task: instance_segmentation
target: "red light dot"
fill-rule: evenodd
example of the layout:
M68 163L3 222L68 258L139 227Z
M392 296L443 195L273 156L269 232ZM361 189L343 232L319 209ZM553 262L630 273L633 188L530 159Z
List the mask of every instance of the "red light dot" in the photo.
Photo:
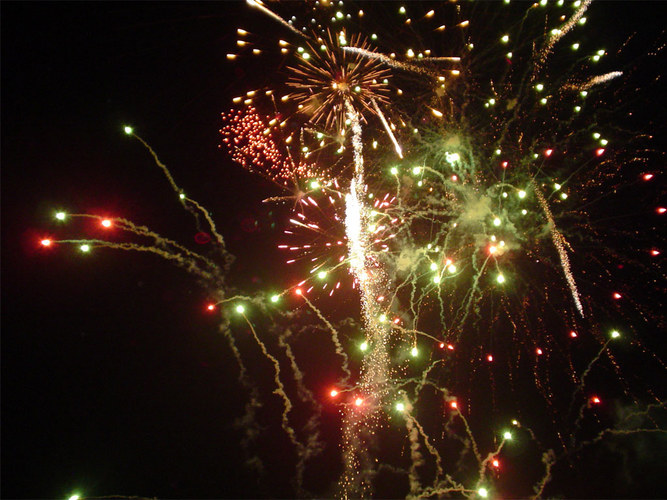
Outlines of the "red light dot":
M490 354L486 356L488 357L486 358L488 362L492 362L493 360L493 355Z
M109 219L104 219L101 221L101 225L106 228L110 228L112 225L112 221Z
M642 177L644 181L648 181L652 179L654 176L653 174L649 173L645 174L644 173Z
M445 345L444 343L440 343L439 346L442 350L445 346Z
M575 331L571 331L570 333L570 337L572 338L576 338L577 337L577 333Z
M48 247L52 245L52 240L48 239L42 239L40 242L41 245L45 247Z
M622 298L621 294L616 292L614 293L613 294L613 298L617 300L621 298Z
M301 296L302 294L303 293L301 288L296 288L295 290L295 294Z
M505 168L509 167L508 166L508 162L506 161L505 161L502 163L502 167Z
M454 346L452 344L448 344L447 347L450 350L454 350Z
M660 251L656 249L652 249L650 252L652 256L656 256L660 255Z
M553 149L547 149L545 152L545 156L549 157L553 153Z
M330 396L332 397L336 397L339 393L336 389L332 389L330 392Z
M542 355L543 353L542 349L541 348L537 348L536 350L536 354L538 355Z
M361 398L356 398L354 403L355 403L356 406L361 406L363 402L363 399Z
M394 317L393 323L395 324L399 324L400 320L399 316L398 318L397 316L395 319Z
M499 461L500 460L494 459L492 462L493 467L498 468L500 464Z
M657 213L660 214L664 214L667 210L667 208L663 207L658 207L656 210Z
M596 151L596 155L599 156L603 155L605 151L605 149L603 148L598 148Z
M458 409L458 405L456 401L452 401L451 403L450 401L450 407L455 410Z
M600 398L596 396L594 396L590 398L591 403L594 404L600 404L601 402Z

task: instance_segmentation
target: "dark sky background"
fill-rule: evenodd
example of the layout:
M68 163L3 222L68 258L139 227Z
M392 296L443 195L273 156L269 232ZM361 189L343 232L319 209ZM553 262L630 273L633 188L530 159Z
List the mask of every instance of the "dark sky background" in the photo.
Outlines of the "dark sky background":
M242 414L245 401L229 351L219 335L215 318L201 311L208 297L185 273L153 257L98 250L83 256L71 246L44 250L36 243L44 236L62 236L66 231L52 220L55 209L126 217L193 246L196 230L141 144L123 135L122 125L129 124L152 145L188 194L210 208L233 253L240 256L235 273L259 288L278 266L257 264L283 260L270 243L274 235L268 209L259 202L272 188L232 163L219 148L220 113L230 108L232 96L266 79L267 68L230 64L224 55L234 49L235 28L251 17L253 29L280 30L240 2L141 3L61 3L2 2L2 497L63 498L76 491L91 497L113 494L165 497L290 497L289 471L274 470L260 483L242 463L241 438L231 422ZM609 4L609 32L623 24L639 27L643 21L659 23L665 3ZM658 483L658 463L643 462L646 489L625 490L646 497ZM283 442L265 443L270 455L281 457ZM94 235L97 229L75 220L78 234ZM335 465L322 476L336 477ZM248 231L258 220L260 231Z

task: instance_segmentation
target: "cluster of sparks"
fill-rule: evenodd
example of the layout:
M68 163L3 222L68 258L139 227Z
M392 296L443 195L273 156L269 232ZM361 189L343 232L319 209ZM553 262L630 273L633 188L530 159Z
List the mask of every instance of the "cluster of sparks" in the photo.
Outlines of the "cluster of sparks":
M522 4L523 17L478 54L465 10L455 3L437 11L451 22L439 24L435 10L420 12L412 5L387 4L411 31L421 23L438 36L454 32L462 42L454 55L426 48L389 52L376 33L348 34L369 15L362 10L347 15L343 2L314 2L310 19L284 18L257 0L247 4L278 22L295 41L278 40L280 57L289 58L282 89L252 90L233 101L240 107L223 114L222 143L234 162L273 181L287 193L264 201L279 204L293 200L280 248L295 272L306 272L279 293L253 296L234 295L224 279L231 260L207 210L185 195L146 143L127 129L150 150L186 209L206 220L223 257L223 266L125 219L58 213L56 218L93 217L105 228L118 228L153 242L147 244L86 240L59 240L80 245L83 253L99 246L153 252L192 271L216 297L206 309L223 312L223 325L249 395L246 423L253 420L259 391L252 381L234 339L232 314L238 314L274 370L275 393L283 399L281 426L297 451L296 490L303 495L306 464L322 450L311 420L301 433L289 424L294 403L287 393L281 360L286 357L302 402L320 410L321 404L307 385L288 342L294 314L275 310L285 295L304 305L330 334L342 377L328 393L331 402L340 405L343 467L337 491L343 498L372 495L378 474L389 471L407 479L406 495L415 498L455 495L488 497L502 468L503 450L516 437L539 442L533 430L516 420L505 421L505 428L489 430L479 415L488 410L495 419L518 408L512 396L522 377L533 380L526 399L541 398L556 443L542 451L543 472L533 484L532 495L540 497L551 480L554 463L606 435L660 431L649 427L603 429L591 438L580 429L584 415L605 402L585 385L588 374L599 365L623 382L624 372L610 346L636 331L621 318L626 330L595 319L599 307L592 291L609 285L608 275L589 273L584 287L576 281L588 258L572 241L599 234L582 208L567 205L576 196L582 207L599 185L595 179L618 160L596 119L596 107L587 101L588 94L620 82L622 70L596 74L593 65L608 53L602 48L577 61L565 78L554 78L548 65L561 45L576 55L583 47L571 38L584 23L591 1ZM359 296L361 339L352 341L364 355L358 367L353 366L342 329L350 321L330 319L315 303L316 291ZM401 415L408 457L390 458L372 451L390 430L395 411ZM240 52L227 55L231 61L267 53L249 30L238 28ZM621 382L640 415L663 405L653 393L637 395ZM584 337L596 354L579 367L572 354ZM423 422L434 399L442 420L436 424ZM252 306L272 319L251 322L247 314ZM542 27L525 41L520 26L529 23ZM643 255L658 258L661 249L649 246ZM272 354L268 343L277 339L282 355ZM640 181L651 182L655 174L641 170ZM611 291L613 302L624 300L625 293ZM52 246L57 240L44 238L41 245ZM631 343L643 350L638 337Z

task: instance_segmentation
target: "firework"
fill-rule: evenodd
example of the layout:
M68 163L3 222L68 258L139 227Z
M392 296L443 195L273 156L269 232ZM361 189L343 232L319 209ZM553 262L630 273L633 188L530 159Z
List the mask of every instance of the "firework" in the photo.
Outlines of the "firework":
M348 41L344 31L333 35L329 30L323 38L319 38L319 47L310 42L304 47L299 47L298 64L288 68L290 75L286 85L294 89L290 96L298 105L299 110L313 123L320 123L328 130L342 130L348 118L348 104L360 113L365 112L376 113L377 107L374 103L388 104L389 89L388 84L389 71L375 61L341 49L347 46L367 50L371 45L359 35L352 35Z
M342 474L337 483L341 497L370 496L380 485L379 474L392 473L402 481L401 492L408 497L526 495L549 492L555 464L608 435L660 431L647 424L651 410L663 404L651 390L629 386L622 363L614 356L615 345L630 336L638 350L645 350L629 318L650 317L660 324L659 312L638 305L632 312L618 312L627 292L613 292L613 306L604 306L597 296L614 282L608 266L620 257L607 243L609 230L594 221L605 188L616 182L617 164L640 163L644 182L651 180L646 157L613 149L610 142L616 131L598 120L627 74L621 70L599 73L592 66L608 53L597 46L581 63L579 41L566 48L564 42L585 24L591 1L484 6L483 15L463 4L425 12L415 5L388 4L399 16L395 35L385 42L368 27L369 12L348 13L340 6L318 1L310 22L283 15L255 1L248 4L276 21L294 41L279 41L280 52L290 59L276 85L290 90L278 101L276 89L265 90L267 112L253 90L234 101L238 108L223 115L222 141L234 162L277 183L285 193L264 201L294 200L279 246L292 273L282 293L247 295L231 293L225 279L230 260L221 265L122 218L108 223L154 242L150 245L83 240L59 240L80 245L151 251L192 271L216 294L212 310L220 309L250 402L256 403L260 389L251 381L234 338L239 328L249 328L256 345L273 370L272 391L281 401L280 427L296 450L296 489L303 495L307 466L321 450L314 416L302 430L293 424L296 406L309 406L319 417L320 404L291 347L294 332L327 333L319 343L332 351L341 374L327 402L340 408ZM593 371L618 381L622 391L635 399L639 425L632 429L582 425L606 400L590 391ZM543 468L522 488L503 490L504 450L518 440L534 442ZM179 195L185 209L204 216L222 252L225 244L203 206ZM359 316L340 318L326 309L351 297L358 302ZM407 453L385 451L383 444L397 434L404 440ZM475 20L493 14L498 30L477 30ZM176 193L183 194L166 168L149 149ZM289 297L300 312L279 310L280 301ZM314 312L315 324L301 325L302 311ZM575 60L553 62L561 46ZM661 255L653 244L642 251L646 260ZM527 422L510 419L523 411L531 415ZM296 382L295 395L284 379L290 375ZM45 237L41 245L51 247L60 241ZM443 53L428 47L434 36ZM331 298L318 302L316 288ZM359 353L350 353L347 345L359 345ZM608 326L612 321L625 325L618 330Z

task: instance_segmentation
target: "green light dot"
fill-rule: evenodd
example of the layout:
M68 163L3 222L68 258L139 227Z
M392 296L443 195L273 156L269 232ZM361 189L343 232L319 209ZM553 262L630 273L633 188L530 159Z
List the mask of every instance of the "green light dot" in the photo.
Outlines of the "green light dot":
M310 184L311 189L316 189L320 188L320 183L317 181L312 181Z
M368 343L365 341L361 343L359 347L361 351L366 351L368 348Z
M277 303L279 301L280 297L279 295L275 294L273 295L272 295L270 299L272 303Z
M128 135L131 135L133 132L133 128L129 126L125 126L124 128L124 132Z
M526 192L524 190L520 190L518 193L519 198L523 199L524 198L526 197Z
M243 305L239 304L240 305L237 305L235 309L237 313L242 314L245 312L245 307Z
M324 279L327 275L326 271L319 271L317 275L319 279Z
M477 492L479 496L483 498L487 498L488 496L488 491L487 489L482 487L483 488L479 488Z
M398 169L397 167L393 167L390 169L390 173L393 175L397 175L398 173Z
M400 402L396 404L396 410L400 412L403 412L405 409L405 405L402 403Z
M437 266L438 267L436 263L431 263L430 265L430 269L433 271L437 270Z
M83 244L79 247L82 252L86 253L90 251L91 249L90 245L86 244Z
M494 226L498 227L499 226L501 225L501 220L499 218L495 218L493 222Z
M186 197L187 196L183 193L180 193L179 195L179 199L184 200Z
M611 335L611 337L615 339L620 337L620 333L616 330L613 330L610 335Z
M503 438L506 440L510 440L512 439L512 435L511 432L507 431L506 430L503 434Z
M417 347L413 347L411 350L411 353L412 357L417 357L418 355L418 351Z
M501 274L499 274L496 279L496 281L500 284L504 283L506 281L504 276Z
M433 277L433 282L436 284L440 283L441 279L439 275L438 277L437 275Z
M61 221L63 221L66 219L67 215L65 212L58 212L55 214L55 218Z

